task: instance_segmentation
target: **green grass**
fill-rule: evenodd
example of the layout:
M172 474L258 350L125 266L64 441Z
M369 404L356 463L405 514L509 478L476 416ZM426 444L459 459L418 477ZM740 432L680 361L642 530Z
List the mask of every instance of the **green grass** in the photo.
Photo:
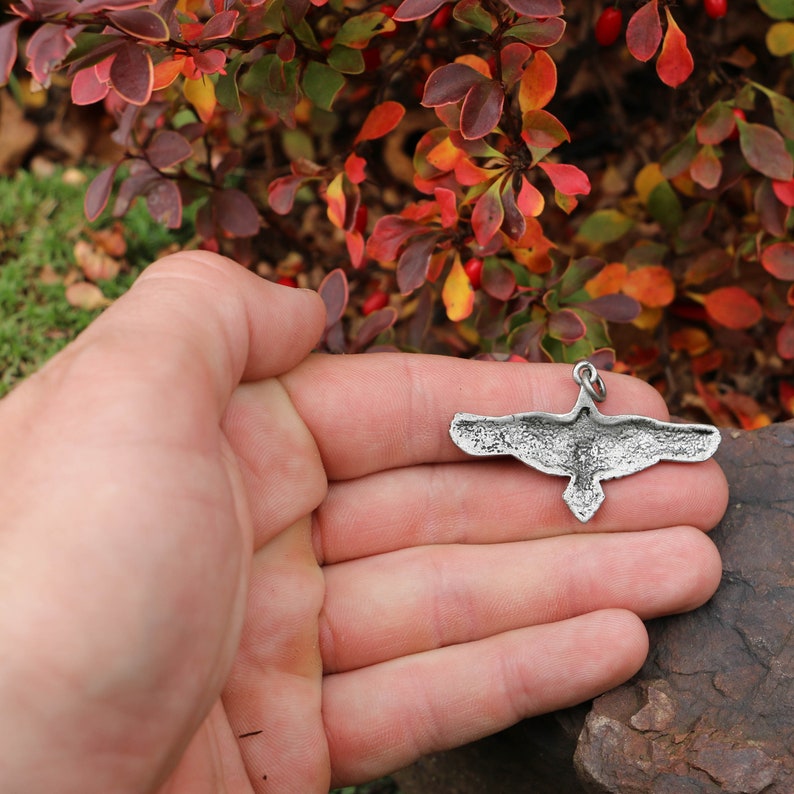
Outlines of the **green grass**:
M63 177L76 174L58 169L50 175L41 177L22 170L13 177L0 179L0 397L16 383L37 369L88 325L99 312L75 308L66 301L64 284L45 284L41 278L42 269L48 265L59 277L65 277L75 266L73 250L77 239L89 239L88 230L108 227L113 221L107 214L94 223L88 223L83 214L82 204L87 183L77 184ZM170 244L185 241L190 233L189 229L176 234L165 229L151 219L140 201L124 219L124 234L128 248L122 273L115 279L98 284L107 298L113 299L123 293L142 269Z

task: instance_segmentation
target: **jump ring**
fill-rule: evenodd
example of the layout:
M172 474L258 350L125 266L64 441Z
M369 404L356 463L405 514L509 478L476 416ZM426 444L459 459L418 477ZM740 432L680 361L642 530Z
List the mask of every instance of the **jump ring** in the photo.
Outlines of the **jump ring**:
M606 387L596 367L590 361L582 360L575 365L573 371L573 379L579 386L585 389L590 397L597 402L601 402L605 401L607 394Z

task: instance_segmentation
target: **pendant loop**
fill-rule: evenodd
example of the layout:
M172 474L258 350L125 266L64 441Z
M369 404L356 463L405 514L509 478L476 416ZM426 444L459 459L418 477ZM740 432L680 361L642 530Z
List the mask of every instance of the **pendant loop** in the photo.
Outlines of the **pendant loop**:
M586 391L591 398L597 402L605 402L607 394L606 387L596 367L590 361L582 360L574 366L572 377L576 383Z

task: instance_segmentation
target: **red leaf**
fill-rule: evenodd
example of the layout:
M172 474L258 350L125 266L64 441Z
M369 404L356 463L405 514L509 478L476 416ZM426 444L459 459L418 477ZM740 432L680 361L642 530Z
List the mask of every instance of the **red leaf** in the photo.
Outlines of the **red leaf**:
M633 57L642 62L648 61L656 52L662 39L662 29L658 6L658 0L651 0L633 14L628 23L626 30L626 41L629 51Z
M408 294L422 285L426 279L432 253L438 241L438 235L425 235L408 245L398 261L397 272L397 284L402 294Z
M460 131L465 140L476 140L484 137L492 131L500 122L505 97L502 85L495 81L489 81L473 85L466 95L461 109L460 124Z
M504 0L505 4L522 16L532 18L538 18L557 17L563 14L564 8L561 0Z
M777 278L787 281L794 281L794 243L788 242L780 242L770 245L761 252L761 263L765 269Z
M588 176L577 167L569 164L562 164L542 162L537 165L546 173L556 190L565 195L588 195L591 187Z
M392 17L396 21L410 21L428 17L440 8L447 0L404 0Z
M115 175L120 164L116 164L101 171L90 183L85 194L84 203L84 212L89 221L95 221L106 207L112 191Z
M776 180L772 182L773 191L775 195L781 203L788 207L794 207L794 179L786 181L780 181Z
M686 37L675 21L668 6L665 10L668 24L665 34L661 52L656 63L656 71L662 81L667 85L674 88L686 81L693 71L694 61L686 43Z
M180 192L175 182L164 178L157 181L155 185L147 194L146 199L147 207L153 219L172 229L177 229L181 226L182 216L182 200Z
M147 41L160 42L168 41L170 36L167 24L161 16L148 9L139 8L132 10L117 11L108 15L110 22L116 27L135 38Z
M710 190L716 187L719 183L722 176L722 164L711 145L704 145L699 151L692 163L690 167L690 174L693 180L704 188Z
M715 145L720 143L730 136L735 128L735 118L730 106L723 102L715 102L698 121L696 125L696 135L699 143Z
M152 142L146 149L146 156L150 164L157 169L166 169L186 160L192 155L192 145L179 133L172 130L166 130L157 133L153 138Z
M74 104L80 106L88 105L103 100L109 92L110 88L108 83L100 80L97 75L96 67L91 66L76 73L72 81L71 90L71 97Z
M202 51L196 52L193 57L193 61L198 72L202 74L209 75L219 73L225 74L224 68L226 64L226 56L225 52L219 49L210 49Z
M305 178L301 176L290 175L275 179L268 186L268 199L271 209L278 214L285 215L289 213L293 206L296 194L303 183Z
M788 152L783 138L778 132L765 125L754 123L750 123L737 119L736 122L739 129L740 148L747 162L753 169L775 180L782 181L790 181L794 176L794 162Z
M110 78L113 88L124 100L133 105L140 106L147 104L151 96L153 85L153 64L149 53L131 41L118 50L111 66L110 73Z
M763 313L759 302L744 289L737 286L729 286L716 289L705 296L705 307L710 317L718 323L730 329L739 330L750 328L762 319Z
M385 101L375 107L370 111L354 141L354 144L363 141L378 139L386 135L396 128L405 114L405 107L400 103L393 101Z
M394 261L401 246L411 237L425 230L424 226L412 220L396 215L386 215L378 220L367 243L367 252L372 258L382 262L389 262Z
M336 268L326 275L318 288L318 292L325 304L326 312L326 330L340 320L343 315L349 299L349 285L344 271L340 268Z
M239 13L237 10L229 9L216 14L207 21L200 36L200 40L203 41L227 37L232 35Z
M238 189L228 188L215 193L212 200L216 221L221 230L231 237L237 238L254 236L258 231L260 226L259 215L251 199L244 193Z
M352 152L347 158L345 162L344 169L345 173L350 181L354 184L361 184L366 178L366 169L367 163L366 159L359 156Z
M12 69L18 54L18 45L17 41L18 29L22 22L22 19L15 19L0 26L0 85L5 85L8 81Z
M788 319L778 331L776 344L778 353L783 360L789 360L794 359L794 319ZM787 408L791 414L791 402Z
M511 298L515 292L516 284L515 276L509 268L496 258L488 258L485 262L481 276L481 287L491 297L504 302Z
M472 86L488 79L470 66L460 63L449 63L434 70L427 79L421 104L427 107L436 107L455 103L465 98Z
M472 213L471 222L475 237L479 245L485 247L493 238L499 230L504 220L504 209L501 198L499 182L495 182L478 198Z

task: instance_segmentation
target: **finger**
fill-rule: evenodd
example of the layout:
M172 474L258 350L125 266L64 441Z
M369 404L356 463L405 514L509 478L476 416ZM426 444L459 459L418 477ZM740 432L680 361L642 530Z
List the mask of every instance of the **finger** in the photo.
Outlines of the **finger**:
M597 610L612 608L628 609L644 619L691 609L705 602L717 588L722 572L718 551L707 536L691 527L637 533L566 536L526 542L473 546L439 546L410 549L325 567L327 592L320 623L320 641L325 671L345 671L440 647L473 641L525 626L556 622Z
M521 629L474 642L402 658L352 672L326 676L323 693L323 707L335 786L368 780L405 766L426 753L458 746L502 729L521 719L582 702L625 681L640 668L647 652L647 637L643 624L633 613L609 609L560 622Z
M319 338L325 318L321 300L314 292L284 288L261 279L230 260L208 252L176 253L147 268L129 291L96 320L73 344L47 365L32 382L42 384L45 395L58 389L59 402L69 399L68 384L77 384L76 402L81 410L86 410L85 383L92 384L92 406L126 390L130 401L158 416L168 416L180 431L197 419L190 412L214 397L213 408L219 416L239 379L257 379L283 372L304 358Z
M466 455L455 447L449 436L449 425L456 411L493 415L532 411L569 412L579 394L568 365L512 365L496 362L469 361L444 357L389 353L347 357L314 356L286 376L283 381L300 415L315 437L330 480L347 479L386 469L420 463L465 459ZM636 413L664 419L669 417L663 400L655 390L636 379L605 373L604 378L610 394L603 413L612 414Z
M584 525L574 516L561 497L568 480L543 474L514 460L475 460L468 462L415 466L374 473L360 478L330 483L327 496L315 514L314 537L317 556L325 564L421 545L459 543L484 544L514 541L568 533L641 530L687 523L707 531L721 519L727 503L728 490L724 474L714 460L696 464L662 463L631 476L602 483L607 497L597 514Z

